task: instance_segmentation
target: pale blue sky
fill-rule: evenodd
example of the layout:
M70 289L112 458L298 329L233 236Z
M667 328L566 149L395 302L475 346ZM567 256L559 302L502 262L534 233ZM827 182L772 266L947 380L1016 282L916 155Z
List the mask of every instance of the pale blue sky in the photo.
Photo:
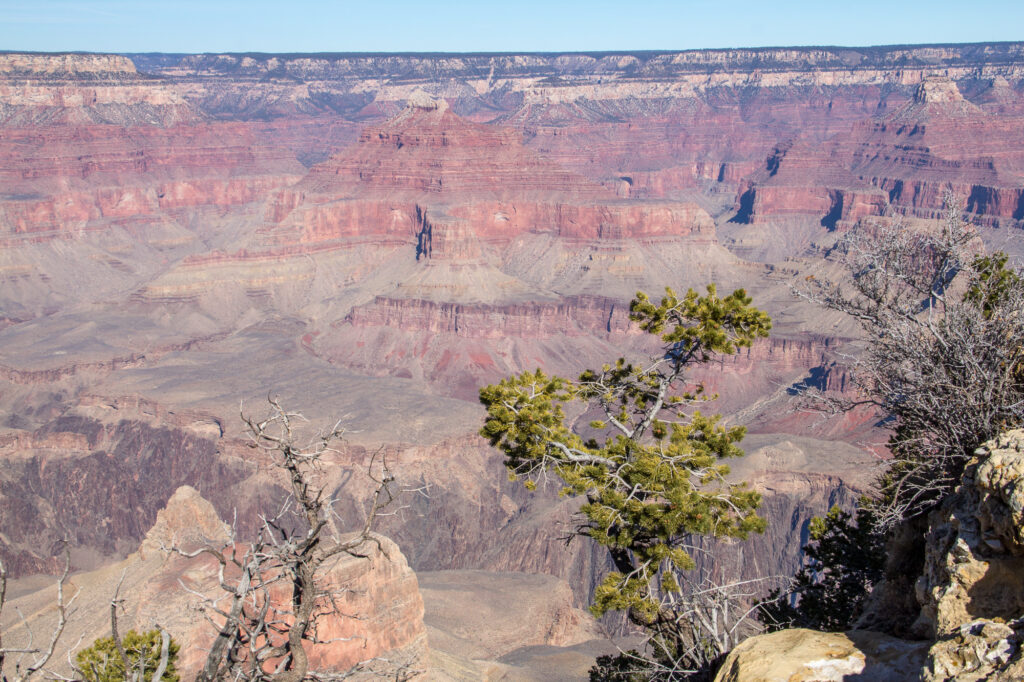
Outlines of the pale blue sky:
M263 52L468 51L493 52L634 50L803 45L871 45L1024 40L1024 0L929 0L871 0L844 2L833 0L615 0L525 0L515 1L405 0L287 0L0 0L0 50L131 52L157 51L175 52L259 51Z

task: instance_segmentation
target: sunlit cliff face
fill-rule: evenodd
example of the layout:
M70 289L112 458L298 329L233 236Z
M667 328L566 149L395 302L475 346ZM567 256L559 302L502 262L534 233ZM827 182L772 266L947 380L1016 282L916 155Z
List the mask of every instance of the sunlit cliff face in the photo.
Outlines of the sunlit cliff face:
M193 484L228 518L236 508L250 523L260 503L280 499L282 490L240 440L239 401L255 406L271 391L318 424L342 419L350 431L332 476L354 518L362 489L350 482L379 448L393 456L401 476L431 490L386 527L416 569L474 568L544 572L570 579L582 603L601 557L557 543L572 510L549 490L531 496L506 482L498 459L479 438L478 386L536 366L569 376L623 356L642 357L656 351L628 323L628 302L638 289L657 297L664 287L745 287L773 317L773 338L697 377L722 398L707 408L749 427L748 458L733 468L765 492L769 532L747 550L722 549L723 564L749 574L793 564L806 517L854 496L872 474L866 444L885 441L872 412L824 421L793 409L799 386L847 391L843 354L856 351L853 326L791 297L789 283L831 273L825 256L837 234L888 211L926 222L941 216L943 190L952 187L987 241L1018 254L1024 209L1024 54L1020 45L920 49L726 51L602 56L415 57L61 56L0 55L0 452L7 463L0 473L0 551L18 574L54 569L56 540L68 533L78 544L77 565L91 568L134 549L178 485Z

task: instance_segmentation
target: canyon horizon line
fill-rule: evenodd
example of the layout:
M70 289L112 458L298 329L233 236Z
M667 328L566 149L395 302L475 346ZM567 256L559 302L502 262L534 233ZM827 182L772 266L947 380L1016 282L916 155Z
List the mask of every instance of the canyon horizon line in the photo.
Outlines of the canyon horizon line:
M88 50L32 50L0 49L0 55L68 55L72 56L109 55L127 56L136 55L161 55L177 57L206 55L261 56L293 56L297 57L324 56L346 57L357 56L375 57L384 55L397 56L422 56L426 57L455 55L488 57L523 56L546 56L576 55L591 56L655 55L678 54L797 51L823 50L888 51L922 48L964 48L1016 46L1024 44L1024 40L1006 40L1002 41L982 41L922 42L866 44L784 44L757 46L747 45L707 48L578 49L566 50L506 50L502 51L458 50L374 50L356 51L334 50L308 51L219 50L181 51L156 50L152 51Z

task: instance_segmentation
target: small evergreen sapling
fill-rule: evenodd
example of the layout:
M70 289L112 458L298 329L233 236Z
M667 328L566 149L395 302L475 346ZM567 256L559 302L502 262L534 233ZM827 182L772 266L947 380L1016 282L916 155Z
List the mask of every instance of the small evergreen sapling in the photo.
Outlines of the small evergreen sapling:
M173 639L169 642L167 662L165 669L158 681L153 678L160 665L162 653L162 634L157 628L144 633L132 630L125 633L122 639L122 645L129 669L127 673L113 637L100 638L89 647L78 652L75 661L77 670L85 682L123 682L127 680L134 682L179 682L179 676L175 668L175 661L180 647Z

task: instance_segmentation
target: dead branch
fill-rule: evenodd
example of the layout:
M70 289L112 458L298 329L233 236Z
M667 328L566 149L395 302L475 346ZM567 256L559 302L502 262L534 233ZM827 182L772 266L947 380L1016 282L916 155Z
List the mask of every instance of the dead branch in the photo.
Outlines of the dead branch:
M913 230L900 219L862 225L845 236L829 256L847 269L848 279L842 282L809 279L794 293L808 300L853 317L865 331L866 350L849 361L856 398L820 394L812 397L823 408L839 413L870 402L890 418L894 436L890 444L893 457L879 481L879 523L888 528L906 518L926 512L955 487L966 462L981 443L1007 428L1024 422L1024 285L1016 269L1005 279L991 279L978 265L982 247L975 231L961 219L954 197L947 196L947 216L940 231Z
M55 608L57 615L57 621L51 629L48 643L41 648L34 645L35 637L30 624L19 611L20 622L28 638L28 644L22 647L11 648L2 646L3 633L0 631L0 682L27 682L45 671L45 667L53 655L70 617L74 611L71 607L79 595L80 590L76 588L75 593L68 599L64 593L70 571L70 549L65 541L64 548L64 567L56 583L57 597ZM0 559L0 615L5 605L9 573L5 564ZM14 663L13 673L8 674L4 666L8 656L14 654L19 655ZM27 656L29 661L23 664Z
M343 537L333 507L336 501L324 487L327 453L334 452L345 431L339 423L302 441L302 428L307 420L300 413L287 411L276 398L268 397L269 413L260 420L240 410L251 446L266 453L274 466L288 479L289 497L274 515L262 516L254 541L238 544L233 527L228 540L222 547L206 547L189 552L171 547L178 555L194 557L204 553L217 560L219 581L224 594L217 598L203 597L203 607L212 623L219 622L218 633L197 681L244 680L251 682L298 682L304 680L341 680L360 672L385 676L361 664L347 672L327 673L310 670L306 646L324 642L317 634L319 619L343 616L334 598L347 589L328 590L321 585L330 560L343 554L366 558L365 545L377 542L371 533L376 519L395 499L394 478L382 450L372 455L367 474L374 486L364 517L355 533ZM403 679L402 666L385 672L394 679Z

